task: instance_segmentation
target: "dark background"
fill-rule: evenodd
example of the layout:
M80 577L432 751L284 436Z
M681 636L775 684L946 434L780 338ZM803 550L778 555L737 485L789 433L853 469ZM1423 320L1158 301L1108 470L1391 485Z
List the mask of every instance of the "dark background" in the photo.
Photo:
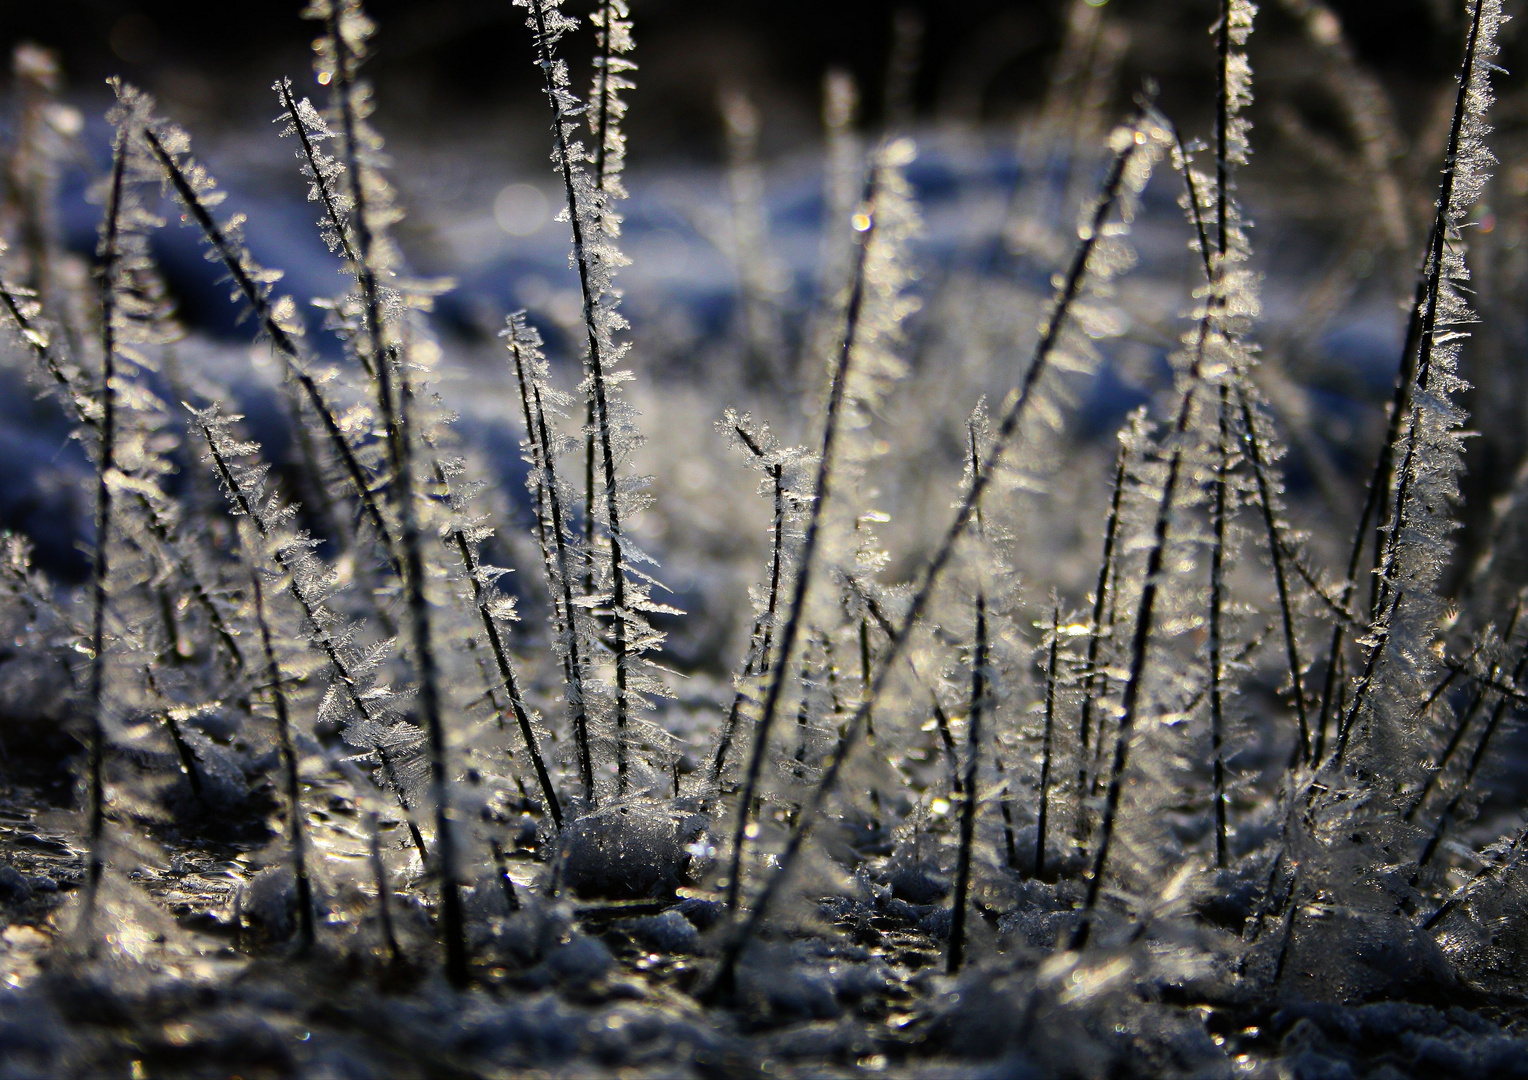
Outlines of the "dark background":
M640 73L629 128L635 158L716 155L719 141L714 96L721 85L743 86L760 102L776 141L811 135L822 73L834 65L852 70L862 87L865 119L873 123L881 116L893 24L899 12L915 13L924 27L913 103L921 119L992 121L1012 118L1039 98L1063 30L1064 0L923 0L903 4L865 0L632 0ZM115 72L151 88L183 118L245 120L270 112L268 86L282 73L306 82L312 25L299 18L299 0L234 4L124 3L113 0L7 1L0 6L0 49L28 39L60 50L74 87L87 91ZM381 28L369 74L378 86L385 126L469 124L484 114L537 103L523 14L506 0L373 0L368 6ZM1463 4L1446 0L1335 0L1335 9L1359 58L1385 81L1400 102L1446 78L1456 65ZM1164 105L1191 124L1209 105L1211 50L1206 32L1215 15L1215 0L1107 0L1108 15L1129 30L1130 50L1118 89L1121 99L1148 74L1162 82ZM1279 44L1299 34L1283 0L1265 0L1251 55L1282 63ZM577 34L566 45L580 89L585 78L589 34ZM596 0L568 0L566 11L582 17ZM1259 77L1284 75L1260 66Z

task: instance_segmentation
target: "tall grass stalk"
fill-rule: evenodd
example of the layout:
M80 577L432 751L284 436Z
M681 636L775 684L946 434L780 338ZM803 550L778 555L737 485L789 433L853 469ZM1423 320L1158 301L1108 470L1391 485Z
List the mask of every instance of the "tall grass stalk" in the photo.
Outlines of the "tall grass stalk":
M260 569L251 564L250 575L255 612L277 726L277 732L288 811L288 844L295 884L299 926L299 946L304 952L312 947L315 940L315 930L312 888L306 856L306 839L299 773L299 764L292 737L290 712L282 673L273 644Z
M396 573L403 575L403 563L390 529L373 494L371 482L357 458L341 426L336 412L330 405L311 374L306 370L305 357L293 332L294 326L273 306L251 270L247 256L212 216L209 206L198 193L191 178L152 127L143 131L146 143L160 163L177 196L257 318L261 328L304 393L324 429L328 443L341 462L362 509Z
M988 633L986 598L979 590L975 599L975 618L971 668L971 696L968 716L964 790L959 827L959 843L952 903L946 972L952 975L958 973L964 963L965 935L978 800L978 781L983 714L988 702Z
M425 570L413 493L409 416L411 393L405 368L399 367L399 412L398 505L406 570L407 597L420 704L428 739L432 795L435 812L437 861L441 891L441 917L447 977L454 986L463 987L469 978L465 918L457 871L456 847L450 798L447 742L428 600L425 593Z
M615 720L617 795L625 795L628 778L629 671L627 581L606 370L605 342L599 323L599 299L591 266L590 238L584 234L590 208L583 205L574 176L574 156L569 141L571 95L557 83L558 66L552 51L554 37L549 32L545 0L522 0L530 12L534 26L537 62L543 74L544 90L553 113L553 132L572 234L573 260L579 277L584 325L587 339L589 373L588 384L601 469L610 556L612 623L611 631L615 668Z
M842 339L830 382L815 480L793 586L774 664L769 668L769 677L736 812L725 893L727 910L736 911L741 893L742 860L752 804L767 753L772 729L800 631L806 616L806 604L822 522L822 509L828 499L840 413L844 402L850 361L854 354L859 320L866 292L865 270L866 256L876 232L876 195L881 165L873 165L866 183L862 214L854 224L859 234ZM862 708L868 712L868 696Z
M1092 728L1096 689L1100 698L1108 676L1100 670L1101 649L1105 636L1104 622L1111 581L1115 572L1117 543L1128 452L1123 442L1117 452L1098 574L1094 592L1082 678L1079 723L1079 750L1077 768L1077 832L1082 838L1087 818L1084 805L1091 788L1088 778L1088 757L1094 735ZM1097 740L1102 741L1101 723Z
M769 453L743 420L734 416L729 427L746 449L765 470L770 482L773 508L771 531L771 548L768 592L764 611L757 616L751 638L755 644L745 664L741 679L744 684L752 677L772 670L773 633L777 622L784 558L784 534L787 497L783 463L778 455ZM713 788L717 786L741 716L745 695L741 686L734 695L707 772L707 785Z
M182 771L185 776L193 798L199 804L204 802L203 780L193 752L167 698L158 684L154 664L149 664L144 669L146 683L151 691L164 705L162 712L164 723Z
M483 571L463 529L457 528L451 533L451 542L456 549L471 584L474 605L478 613L525 747L546 804L557 828L563 825L562 808L542 754L524 701L508 650L492 611L490 597L483 583Z
M89 689L90 736L87 782L88 791L89 847L84 911L87 921L92 915L105 863L105 659L108 604L109 547L112 525L112 488L116 466L116 296L123 183L131 135L126 126L119 128L114 142L111 180L99 251L102 261L100 272L101 336L102 361L101 416L97 447L96 532L91 591L92 602Z
M1460 158L1481 31L1484 0L1474 0L1442 171L1435 215L1421 267L1398 372L1385 439L1380 446L1350 558L1350 573L1344 599L1352 593L1368 536L1368 523L1383 506L1387 512L1374 534L1376 576L1371 595L1370 614L1371 658L1355 690L1338 735L1339 748L1345 753L1353 718L1362 706L1372 683L1373 661L1388 645L1393 613L1399 604L1401 590L1393 582L1416 441L1414 389L1424 389L1432 350L1439 295L1444 279L1444 258L1459 177ZM1330 672L1342 643L1344 627L1335 625L1327 659ZM1406 446L1399 469L1395 468L1395 452L1405 434ZM1323 701L1323 727L1328 706Z
M1041 758L1041 771L1039 783L1036 822L1036 841L1034 855L1034 877L1043 881L1046 873L1045 854L1048 831L1051 768L1055 738L1056 704L1059 677L1060 603L1058 598L1053 608L1051 623L1049 628L1045 674L1045 687Z
M1227 838L1227 798L1225 782L1222 642L1225 595L1224 565L1228 511L1228 478L1231 450L1229 429L1230 398L1229 387L1223 383L1220 388L1218 415L1218 455L1215 465L1214 495L1211 512L1213 537L1210 547L1210 588L1208 638L1210 717L1212 763L1212 790L1216 867L1223 869L1228 865Z
M532 366L541 363L539 352L534 352L536 341L521 315L512 315L505 333L521 397L539 507L538 532L560 644L565 678L565 697L571 719L585 807L591 811L597 804L584 681L585 664L581 659L576 607L572 590L573 577L568 539L572 535L564 510L556 470L556 457L541 390L541 372Z

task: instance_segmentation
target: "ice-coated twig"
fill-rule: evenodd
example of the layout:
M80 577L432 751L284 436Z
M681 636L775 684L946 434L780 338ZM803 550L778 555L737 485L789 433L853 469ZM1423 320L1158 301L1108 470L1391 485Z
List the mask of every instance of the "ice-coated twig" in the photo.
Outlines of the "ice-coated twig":
M563 184L572 236L573 261L579 278L587 346L588 377L585 382L590 401L604 497L604 520L610 552L611 645L615 671L614 707L617 795L625 795L629 779L629 719L634 703L633 670L639 651L658 641L639 612L655 608L629 579L627 542L622 525L624 487L617 478L618 453L624 453L630 437L615 430L618 421L612 394L614 369L624 350L612 341L613 332L624 324L615 308L611 280L614 268L624 260L613 247L608 192L590 180L582 167L584 150L570 140L581 107L569 89L566 65L555 57L555 43L575 22L560 12L560 0L513 0L528 11L537 65L542 73L544 90L553 115L554 158Z
M166 176L190 218L202 232L213 253L224 266L293 378L297 381L324 428L329 444L342 464L364 512L395 571L401 575L403 569L392 534L373 495L371 481L357 459L333 409L306 368L305 355L297 342L296 327L268 298L268 275L254 267L247 253L227 229L217 223L196 181L210 187L211 181L199 167L193 174L179 160L169 144L151 127L144 128L145 141L166 172Z
M986 598L979 590L975 600L975 624L971 668L971 697L968 718L964 789L959 826L959 843L951 912L951 924L946 967L947 974L957 974L964 963L965 934L978 797L978 782L983 714L988 702L988 646Z
M380 841L380 826L378 816L374 810L368 810L366 816L369 845L369 861L377 894L377 908L379 920L379 927L386 963L390 966L396 965L401 957L394 929L391 908L391 897L386 868L381 852Z
M1080 839L1085 827L1086 815L1083 808L1090 789L1088 778L1088 753L1093 737L1092 724L1095 701L1094 689L1107 679L1100 669L1100 653L1105 634L1104 618L1111 582L1114 578L1121 503L1129 450L1123 440L1118 451L1111 489L1110 504L1104 530L1104 539L1090 617L1081 691L1081 702L1079 720L1079 751L1077 767L1077 788L1078 818L1076 824ZM1099 739L1103 736L1100 724Z
M441 891L441 917L447 978L458 988L465 986L469 978L465 917L457 872L456 843L450 799L447 740L429 606L425 592L423 551L413 499L411 432L409 410L412 397L405 368L399 366L399 414L398 507L406 572L405 580L420 704L428 740L431 782L435 816L437 858Z
M729 435L734 435L768 477L773 504L769 583L764 610L756 615L751 650L740 679L744 684L752 677L772 670L773 635L777 622L784 561L784 535L787 495L784 473L784 455L775 444L766 427L755 431L750 417L740 417L729 409L722 422ZM732 743L745 699L744 689L741 685L735 693L707 771L707 785L716 788Z
M1401 624L1403 592L1423 618L1440 603L1434 592L1452 524L1448 504L1457 494L1457 476L1461 467L1463 414L1451 397L1463 387L1455 368L1462 332L1455 328L1471 319L1468 307L1455 284L1467 275L1461 251L1449 245L1484 186L1490 157L1483 140L1489 129L1483 117L1491 102L1489 77L1496 48L1496 32L1502 20L1499 0L1475 0L1471 15L1437 205L1402 357L1387 435L1370 482L1372 510L1386 508L1376 538L1376 577L1367 647L1371 654L1389 653L1398 628L1406 636L1394 644L1408 654L1401 668L1414 670L1422 652ZM1372 655L1363 678L1356 686L1338 739L1345 752L1353 718L1366 703L1374 683ZM1362 520L1356 548L1365 543ZM1340 648L1341 628L1337 627L1332 638Z
M119 236L124 177L131 133L125 120L116 133L109 193L99 250L102 261L100 276L102 355L101 421L99 430L96 497L96 538L91 583L92 601L89 692L90 737L87 768L89 839L85 916L88 921L93 911L104 867L105 817L104 767L105 747L105 626L108 604L109 544L112 521L112 486L114 482L117 402L115 381L117 269L120 257Z
M1036 824L1036 841L1034 855L1034 877L1043 881L1045 873L1045 853L1048 829L1051 767L1055 736L1056 702L1059 677L1060 605L1058 598L1053 608L1047 651L1041 760L1041 773L1039 782Z
M528 326L522 314L510 315L505 333L521 395L535 489L545 517L539 535L558 630L567 689L564 696L570 713L586 811L596 808L598 795L594 779L580 640L577 624L578 610L573 597L572 554L569 549L572 534L566 518L556 468L555 445L547 422L544 390L550 392L539 336Z
M1212 790L1216 867L1223 869L1227 866L1227 799L1225 783L1222 627L1226 595L1224 569L1228 508L1228 473L1231 450L1229 428L1230 397L1228 385L1221 383L1218 413L1218 455L1215 465L1214 495L1211 511L1213 536L1210 552L1210 588L1208 637L1210 718L1212 769Z
M297 896L300 948L305 951L314 945L315 935L312 888L307 865L304 820L297 758L292 737L290 713L281 669L275 653L266 606L260 567L252 559L249 566L255 613L277 724L277 730L288 809L288 839Z
M726 887L726 907L735 912L741 895L741 875L745 841L753 801L783 689L806 612L806 603L822 522L822 509L829 496L836 437L866 289L864 269L868 250L875 236L876 218L875 199L881 165L875 165L867 178L862 215L856 225L859 237L842 343L832 374L815 479L792 591L775 661L771 667L736 813Z
M460 558L472 591L472 602L477 611L518 726L525 748L550 813L557 828L561 830L563 819L561 804L543 758L509 653L494 613L492 586L485 581L485 571L479 562L474 542L468 537L466 527L458 526L450 531L450 541Z

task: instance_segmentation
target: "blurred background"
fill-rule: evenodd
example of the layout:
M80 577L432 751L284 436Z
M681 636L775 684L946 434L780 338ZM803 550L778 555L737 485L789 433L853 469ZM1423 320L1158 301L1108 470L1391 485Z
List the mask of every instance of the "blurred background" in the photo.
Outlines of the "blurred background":
M1066 30L1069 4L1061 0L816 0L632 0L641 69L630 125L634 162L679 154L707 160L720 154L720 123L711 101L718 86L744 84L770 117L768 139L785 142L812 134L822 73L831 66L846 69L864 86L866 119L876 123L891 109L910 108L924 121L967 123L1012 121L1041 102ZM9 0L0 23L0 46L31 40L58 49L71 79L81 87L96 88L107 75L119 73L150 88L178 112L229 119L270 111L264 90L276 77L306 72L311 29L301 20L299 0L233 5L62 0L34 4ZM506 0L378 0L368 6L382 28L372 69L388 121L395 125L467 122L526 102L536 74L524 61L523 14ZM1339 0L1330 4L1356 57L1409 106L1455 70L1464 5L1446 0ZM1215 9L1208 0L1100 0L1115 28L1129 41L1114 91L1122 96L1148 74L1161 82L1166 106L1191 115L1206 108L1212 56L1205 37ZM1264 87L1310 77L1314 59L1301 47L1301 4L1267 0L1251 52ZM913 66L907 101L887 101L887 75L899 21L917 39L903 60ZM568 44L574 62L590 46L581 37ZM575 15L589 4L565 5Z
M638 69L629 101L624 293L644 413L687 417L654 437L641 466L660 478L646 538L691 612L733 610L763 534L739 540L733 521L755 511L746 475L720 464L712 422L725 405L756 409L794 438L806 423L828 237L834 221L831 133L824 132L824 76L845 73L857 89L857 114L841 135L860 146L884 129L914 133L922 153L909 174L928 222L916 251L924 311L910 322L908 354L920 385L955 428L981 393L1000 400L1043 309L1052 273L1072 243L1074 214L1095 185L1104 133L1145 84L1189 138L1212 132L1215 0L756 0L631 0ZM1256 77L1252 163L1237 174L1265 284L1259 380L1285 428L1295 517L1331 523L1353 516L1389 397L1413 278L1432 215L1468 5L1460 0L1265 0L1248 49ZM516 430L501 393L482 394L483 378L503 378L496 335L508 310L528 309L567 385L577 378L580 305L549 160L548 120L522 12L505 0L371 0L378 31L367 69L406 218L397 232L412 271L453 279L435 320L455 373L442 389L513 495L521 492ZM309 300L341 288L340 266L319 241L290 145L276 138L274 80L286 75L323 105L309 67L313 29L296 1L236 5L9 0L0 19L0 50L35 43L55 53L57 99L74 109L56 175L59 228L67 248L89 260L99 212L87 193L109 158L107 76L118 73L154 93L249 218L250 245L326 335ZM1464 360L1475 424L1455 586L1463 587L1492 529L1493 500L1511 489L1528 447L1528 320L1528 106L1519 22L1506 26L1491 147L1502 163L1477 212L1470 253L1482 322ZM1196 273L1173 179L1163 173L1134 232L1143 263L1120 297L1122 335L1102 345L1107 365L1079 394L1070 435L1103 455L1128 410L1161 397ZM85 572L75 540L89 529L78 480L89 471L61 416L16 393L0 409L0 523L38 537L47 568L68 581ZM250 335L191 230L166 227L155 248L193 346L246 362ZM923 467L944 457L957 474L959 440L915 412L886 423L928 427L903 447L906 476L886 480L883 498L917 528L943 517L945 474ZM0 140L15 140L36 87L8 76L0 109ZM253 382L238 405L277 453L287 437ZM588 90L593 38L585 26L562 44L577 92ZM9 175L0 229L14 245L21 180ZM735 630L691 619L689 641L710 650ZM1087 531L1056 541L1069 554L1093 545ZM988 327L991 340L974 344L948 327ZM566 0L568 13L586 17L595 0ZM715 493L733 486L742 493L730 508Z

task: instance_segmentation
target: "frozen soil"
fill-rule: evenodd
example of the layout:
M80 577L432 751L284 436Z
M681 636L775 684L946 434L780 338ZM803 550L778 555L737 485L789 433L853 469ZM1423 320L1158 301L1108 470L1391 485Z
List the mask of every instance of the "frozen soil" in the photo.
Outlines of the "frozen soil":
M292 879L260 842L265 810L253 812L241 837L220 845L188 844L164 815L134 853L139 869L108 875L92 935L78 927L84 863L73 811L40 787L8 786L0 797L0 1076L624 1076L1267 1077L1528 1076L1528 1039L1521 1037L1524 1001L1484 991L1450 969L1397 971L1377 999L1331 1005L1301 998L1297 955L1276 987L1260 971L1268 958L1212 923L1239 922L1234 890L1218 882L1189 943L1181 919L1131 931L1124 920L1081 957L1054 947L1069 927L1076 882L1048 883L989 867L969 937L971 963L955 978L944 974L949 882L936 863L884 855L890 846L863 828L842 840L859 845L850 887L748 950L733 995L713 1002L705 991L725 922L719 903L691 885L709 823L691 799L607 809L574 825L555 852L544 850L528 815L503 877L488 872L467 891L475 985L457 992L440 975L425 875L406 875L389 908L399 952L389 959L373 893L319 882L320 940L307 956L295 951ZM358 830L354 809L337 794L308 815L317 835ZM1390 961L1416 968L1416 957L1395 953ZM408 855L404 839L388 857Z

